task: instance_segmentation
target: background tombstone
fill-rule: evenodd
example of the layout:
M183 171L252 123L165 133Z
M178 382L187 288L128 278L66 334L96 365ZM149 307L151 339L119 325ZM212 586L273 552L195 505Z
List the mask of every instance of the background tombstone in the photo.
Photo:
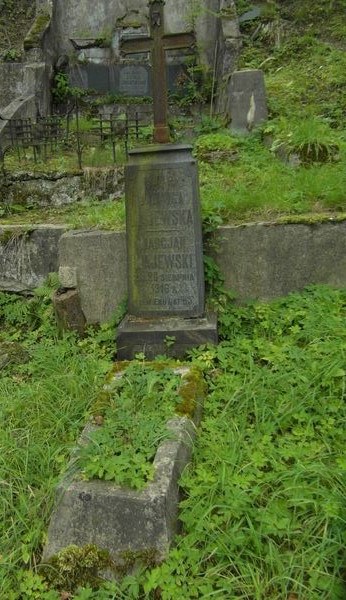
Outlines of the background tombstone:
M245 70L233 72L229 87L229 105L228 109L231 119L231 130L237 133L247 133L259 124L266 120L268 116L264 76L262 70Z
M107 93L110 89L110 79L109 66L101 64L93 63L89 63L86 68L87 72L88 84L88 88L100 92Z
M146 96L150 94L150 86L149 84L150 76L148 67L140 64L134 64L130 65L124 65L119 68L119 78L118 89L120 94L131 96Z

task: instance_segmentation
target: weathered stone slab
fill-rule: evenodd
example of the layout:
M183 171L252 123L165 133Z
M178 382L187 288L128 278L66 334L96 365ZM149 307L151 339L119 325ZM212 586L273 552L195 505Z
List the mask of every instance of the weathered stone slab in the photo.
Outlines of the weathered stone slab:
M88 88L94 90L98 92L107 92L110 90L110 86L109 69L108 65L99 64L91 63L87 63L86 67L88 82Z
M150 94L150 73L149 68L143 65L138 65L135 64L131 65L121 66L119 69L118 81L119 93L130 96L146 96Z
M299 291L310 284L325 284L342 288L346 286L346 220L340 222L331 220L328 222L305 224L254 223L245 225L221 227L217 232L214 256L225 279L225 287L235 292L239 301L245 301L249 299L269 300L276 297L283 296L293 291Z
M204 311L204 282L202 252L202 241L197 168L196 161L191 157L191 146L164 144L131 151L128 165L125 171L125 188L127 223L127 240L129 261L128 268L129 313L140 317L171 316L200 317Z
M262 70L245 70L233 72L229 86L229 111L231 118L231 130L238 133L247 133L259 124L266 120L268 116L264 76Z
M263 8L260 6L254 6L252 9L246 12L239 16L239 23L243 23L251 21L256 19L260 17L262 13Z
M116 309L126 296L126 252L125 235L121 232L89 230L69 231L60 239L59 256L60 267L67 267L75 269L82 309L88 323L100 323L110 320Z
M67 229L62 225L37 225L32 227L6 226L0 227L0 289L6 291L22 292L29 291L41 285L47 277L49 273L58 271L58 241Z
M149 319L136 318L128 315L122 322L118 328L117 335L117 356L119 360L132 359L139 353L144 353L147 360L162 354L173 357L182 357L189 350L203 344L217 344L218 339L217 332L217 320L215 314L208 314L207 316L198 318L188 318L172 317Z
M52 516L48 532L48 541L43 554L43 561L46 561L62 549L72 544L82 546L91 543L102 549L108 550L114 560L121 559L123 553L127 551L136 552L146 550L152 551L157 561L163 560L167 555L169 548L178 529L179 478L184 468L190 459L196 428L201 416L201 406L202 398L199 390L196 394L197 407L194 422L186 417L177 417L170 420L167 425L173 434L173 438L163 441L157 450L154 462L155 473L154 478L141 492L117 486L113 483L100 480L86 481L78 481L76 477L63 480L56 493L56 506ZM84 443L88 434L86 429L79 443ZM183 367L184 373L189 370Z

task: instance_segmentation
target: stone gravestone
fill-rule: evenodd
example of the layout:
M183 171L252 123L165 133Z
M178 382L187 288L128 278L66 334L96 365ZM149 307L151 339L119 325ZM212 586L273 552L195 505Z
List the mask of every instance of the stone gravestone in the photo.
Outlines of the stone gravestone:
M217 343L216 318L204 315L204 289L201 220L200 215L197 165L191 154L191 146L170 144L167 117L167 89L164 50L191 45L194 37L189 33L165 35L163 23L163 4L161 0L150 3L151 38L123 43L126 52L131 53L145 48L151 50L153 67L154 140L160 143L144 148L139 148L131 151L125 173L125 186L127 231L129 312L118 329L117 341L118 359L131 359L138 353L143 351L148 359L158 354L182 355L188 349L203 343Z
M145 96L149 94L149 73L148 68L142 65L128 65L126 66L122 66L119 71L119 93L124 95L133 96Z
M94 90L98 92L106 93L110 90L109 69L108 65L89 63L86 67L87 74L88 88Z
M229 111L231 118L231 130L237 133L247 133L259 124L266 120L268 115L267 108L265 85L263 72L260 70L244 70L233 73L230 81L229 90Z

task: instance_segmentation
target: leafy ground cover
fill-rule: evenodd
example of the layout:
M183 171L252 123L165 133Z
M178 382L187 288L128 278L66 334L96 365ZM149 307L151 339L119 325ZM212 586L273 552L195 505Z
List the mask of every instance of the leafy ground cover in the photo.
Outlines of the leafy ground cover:
M186 493L180 509L184 530L165 563L154 568L145 568L117 583L106 583L96 590L88 582L88 573L83 570L84 581L79 589L53 588L43 580L38 563L56 483L67 462L68 455L99 391L104 374L109 368L113 330L105 327L80 342L72 336L57 338L46 293L41 291L30 303L5 295L0 296L1 343L19 343L28 360L19 364L10 361L3 369L0 385L1 459L1 585L3 596L13 600L37 598L47 600L66 598L107 600L116 599L246 598L252 600L287 598L291 600L342 600L345 596L345 558L346 525L344 500L346 491L346 461L344 440L346 368L346 293L322 287L311 287L307 291L270 303L235 308L231 303L220 308L221 343L215 348L202 347L191 353L190 361L204 370L209 389L203 421L191 468L183 475L182 486Z
M194 371L180 368L173 362L146 364L141 361L134 361L128 365L123 366L124 370L112 375L92 410L94 428L88 436L88 442L79 449L77 464L84 479L102 479L134 489L143 489L154 476L154 468L153 463L159 444L173 435L167 426L167 421L179 415L192 417L196 407L198 384L201 379L201 374Z

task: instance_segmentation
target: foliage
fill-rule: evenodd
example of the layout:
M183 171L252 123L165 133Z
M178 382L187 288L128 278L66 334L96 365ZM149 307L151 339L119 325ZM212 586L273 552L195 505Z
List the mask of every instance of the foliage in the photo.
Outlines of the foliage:
M110 380L101 396L101 410L102 424L89 434L87 444L82 444L78 454L78 463L84 477L88 479L102 479L115 481L115 484L141 490L154 475L153 460L160 441L171 435L166 426L166 421L179 411L185 413L190 407L188 403L183 404L184 380L172 367L158 368L135 361L127 367L120 378L118 374ZM94 418L99 421L99 413ZM190 402L193 406L193 397Z
M16 48L10 48L3 52L1 57L4 62L17 62L21 60L22 56L22 55L21 51Z
M69 77L64 71L59 71L54 75L52 88L51 90L53 99L56 104L65 103L69 100L74 99L75 102L76 99L80 99L87 95L87 90L78 87L74 87L70 85Z
M292 119L289 121L284 118L275 120L264 130L274 136L274 142L272 146L272 150L276 150L281 147L288 153L296 153L304 164L310 164L316 162L331 162L337 159L339 150L339 144L343 142L340 135L330 128L327 122L315 116L311 116L303 120L296 121Z
M149 96L132 96L121 94L109 93L96 99L92 102L92 106L97 107L101 105L117 104L126 105L131 105L135 104L137 105L148 104L152 103L152 98Z
M35 16L35 12L36 4L34 0L21 0L19 3L18 0L0 0L0 52L14 50L21 52L23 40L33 21Z
M36 224L41 223L63 223L67 226L75 229L80 228L86 228L113 229L122 230L125 225L125 208L123 198L116 201L102 201L91 199L63 206L37 209L33 208L29 209L23 213L23 211L7 214L7 216L2 218L2 224L23 224L29 226L30 223Z
M191 106L191 104L204 104L208 103L211 97L213 84L211 72L204 66L195 63L193 59L187 62L186 71L180 75L176 84L175 91L170 93L170 99L176 103L182 108Z
M191 361L207 375L209 390L193 468L185 472L182 482L185 492L181 515L185 531L163 565L130 574L118 583L106 583L96 590L88 583L73 594L75 599L110 600L155 598L171 600L213 597L218 598L284 598L295 595L301 600L342 600L345 591L342 582L342 569L345 558L345 461L344 444L345 398L346 292L311 286L307 291L267 304L255 304L244 307L225 306L220 318L221 343L216 347L202 347L191 353ZM3 294L1 314L2 338L20 341L30 354L31 362L6 366L0 383L1 455L1 514L2 593L8 600L18 600L23 597L55 600L59 597L35 571L56 483L88 409L95 403L104 372L109 369L110 341L94 343L91 338L78 342L71 335L59 340L55 336L50 322L36 330L25 317L26 309L17 307L12 318L10 308L18 302ZM163 363L153 377L141 379L138 374L147 365L138 362L133 365L134 379L128 371L127 394L133 385L150 404L160 384L159 373L167 368ZM113 405L107 398L102 415ZM42 298L48 310L45 291ZM22 571L23 564L33 569Z
M217 133L211 133L199 136L196 140L194 146L194 151L197 157L202 159L209 153L215 151L217 152L221 150L234 150L237 145L237 140L232 136L230 132L224 130Z
M204 365L209 375L209 394L193 470L185 473L182 481L186 496L181 507L184 533L166 563L150 572L144 580L145 598L156 589L161 599L196 598L266 598L275 600L292 596L302 600L343 599L345 594L342 572L345 556L345 464L343 423L345 419L345 293L321 288L312 288L300 296L296 294L268 305L257 305L229 310L224 322L227 339L216 348L196 351L193 356Z
M0 463L0 512L2 517L0 525L0 587L4 598L13 599L25 597L14 592L20 589L29 597L42 599L39 581L33 576L17 578L18 568L36 566L44 538L45 530L52 506L55 488L83 422L87 411L97 394L105 373L110 367L110 358L114 351L114 328L111 335L105 336L106 331L92 332L80 342L71 333L59 338L54 319L50 296L57 283L57 277L51 277L50 283L37 290L33 298L25 299L9 294L0 293L0 342L19 344L31 360L10 362L1 369L0 388L0 414L1 418L0 437L1 452ZM50 594L47 600L57 597Z
M345 128L345 96L343 92L345 85L346 57L340 41L345 40L346 29L344 15L346 6L344 0L331 3L327 0L318 0L311 11L311 0L289 0L276 3L277 10L269 23L264 18L258 25L258 20L243 25L243 38L244 44L240 59L239 68L260 68L265 71L270 115L274 117L283 116L297 120L312 114L329 119L332 126L341 129Z
M201 159L199 172L202 207L204 215L214 214L226 222L232 222L261 219L274 219L283 214L299 215L330 210L345 211L345 198L346 172L344 166L346 158L346 146L341 135L326 127L329 137L324 132L322 140L328 139L328 150L333 146L339 147L339 162L313 163L308 169L303 165L293 168L278 158L263 144L261 131L257 131L251 138L238 136L233 149L228 150L228 158L217 156L213 161L213 152L209 151L214 139L214 135L202 137L202 144L199 149L199 139L195 141L195 146L205 158ZM228 140L232 149L232 137L226 132L222 139ZM295 129L296 140L303 131L302 127ZM269 123L264 130L269 133L273 132ZM293 129L287 129L287 135ZM221 133L215 135L220 137L221 145Z
M224 120L219 118L202 114L200 122L195 126L195 130L198 135L214 133L224 128Z

